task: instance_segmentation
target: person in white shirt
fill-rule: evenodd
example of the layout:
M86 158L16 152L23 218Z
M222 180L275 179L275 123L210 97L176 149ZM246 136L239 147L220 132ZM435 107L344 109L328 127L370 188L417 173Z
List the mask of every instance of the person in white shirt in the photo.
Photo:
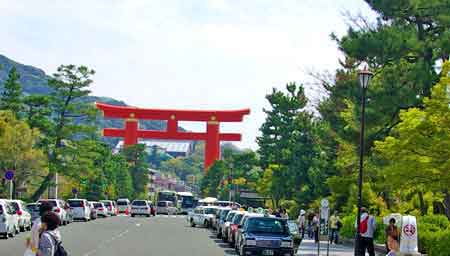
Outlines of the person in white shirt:
M306 220L305 216L305 212L302 208L302 210L300 210L300 213L297 220L298 222L299 230L300 235L301 233L301 237L303 240L305 229Z
M360 240L359 255L365 255L366 249L369 254L369 256L375 256L374 243L373 239L374 237L374 233L376 229L376 221L374 216L370 215L366 209L365 208L361 208L360 227L360 236L361 234Z

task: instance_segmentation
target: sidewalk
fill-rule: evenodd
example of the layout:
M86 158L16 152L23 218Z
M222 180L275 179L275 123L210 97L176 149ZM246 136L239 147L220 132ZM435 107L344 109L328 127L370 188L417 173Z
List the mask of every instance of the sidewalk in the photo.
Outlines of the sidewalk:
M318 244L317 244L312 240L304 239L300 245L297 252L297 255L308 256L317 256L317 250ZM331 246L331 243L329 249L329 253L328 255L333 256L353 256L354 254L354 249L352 246L339 244L338 245L332 244ZM327 241L321 241L320 244L320 255L327 255ZM376 255L380 255L382 254L378 254ZM366 255L368 255L367 252Z

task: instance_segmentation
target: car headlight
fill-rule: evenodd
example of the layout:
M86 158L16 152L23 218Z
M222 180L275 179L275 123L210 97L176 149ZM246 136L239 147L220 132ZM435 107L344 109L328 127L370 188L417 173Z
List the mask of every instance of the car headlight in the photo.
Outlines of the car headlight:
M246 239L246 245L251 246L256 246L256 240L252 239L248 239L247 241Z
M282 241L281 243L281 247L286 247L290 248L293 247L293 242L291 241Z

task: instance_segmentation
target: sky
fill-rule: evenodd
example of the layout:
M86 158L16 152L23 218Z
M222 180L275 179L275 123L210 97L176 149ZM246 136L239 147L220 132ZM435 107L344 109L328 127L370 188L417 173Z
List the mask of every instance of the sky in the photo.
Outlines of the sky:
M333 72L338 66L338 60L342 57L329 35L333 32L341 36L347 31L347 23L343 13L347 11L355 15L374 16L363 0L64 0L0 0L0 22L1 26L0 53L18 62L38 67L51 75L60 64L86 65L96 71L91 89L94 95L111 97L139 107L181 109L215 109L222 110L250 108L252 113L241 123L221 123L221 131L242 133L243 140L234 144L241 148L257 149L256 138L265 117L262 109L269 107L264 97L274 88L283 89L288 82L304 83L308 94L314 103L323 95L314 80L307 74L309 70ZM181 123L187 129L201 131L206 129L205 124Z

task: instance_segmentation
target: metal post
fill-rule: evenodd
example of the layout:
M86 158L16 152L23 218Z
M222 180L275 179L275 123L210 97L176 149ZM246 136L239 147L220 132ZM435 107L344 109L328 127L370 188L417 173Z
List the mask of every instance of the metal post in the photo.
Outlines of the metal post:
M320 236L321 220L321 212L319 207L318 222L318 227L317 231L318 233L317 235L318 239L317 254L319 256L320 256L320 241L321 243Z
M55 199L58 199L58 174L59 173L55 172Z
M362 85L361 109L361 113L360 136L360 145L359 168L358 191L358 202L357 217L356 222L357 220L357 226L355 244L355 256L358 256L360 252L359 248L360 248L361 239L360 228L361 215L362 201L362 194L363 172L363 168L364 146L364 139L365 117L365 113L366 89Z
M13 182L11 178L10 183L10 200L14 199L13 198Z
M334 238L332 237L330 237L330 226L328 221L327 223L327 235L328 239L327 244L327 256L329 256L329 250L330 244L330 240Z

